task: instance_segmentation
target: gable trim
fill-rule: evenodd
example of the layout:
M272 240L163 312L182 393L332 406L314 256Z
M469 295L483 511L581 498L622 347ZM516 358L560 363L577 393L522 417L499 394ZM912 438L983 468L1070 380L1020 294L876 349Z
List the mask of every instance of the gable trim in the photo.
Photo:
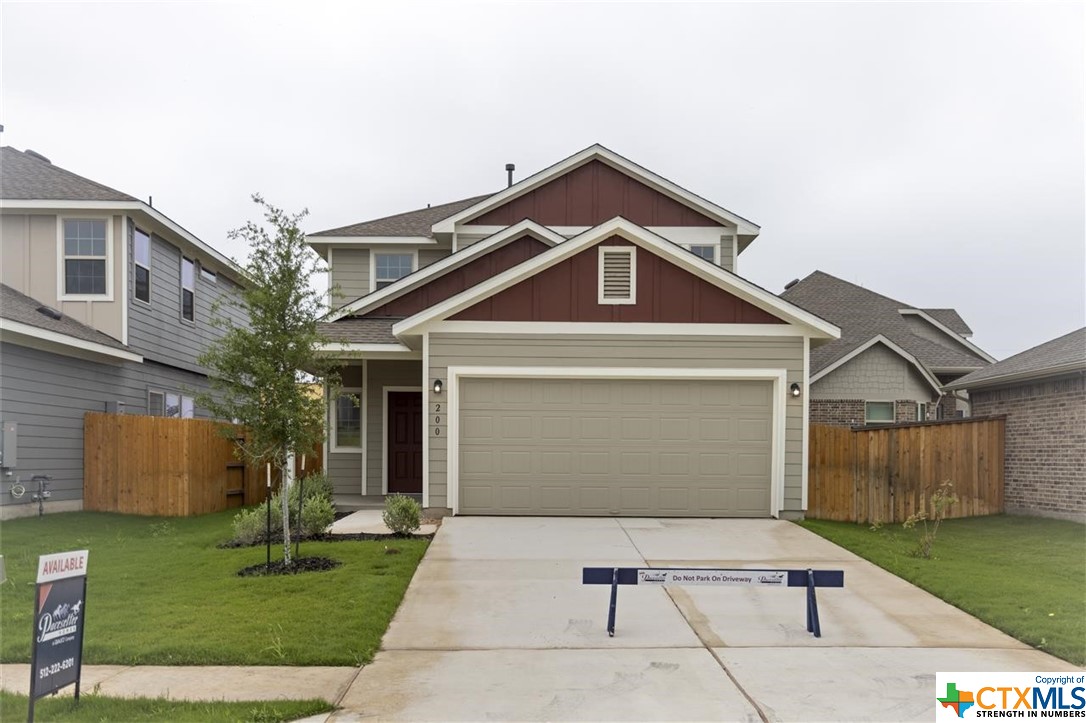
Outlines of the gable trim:
M500 206L592 160L599 160L644 183L648 186L708 216L737 227L739 234L754 236L760 234L760 227L746 219L704 199L598 144L595 144L447 218L432 225L432 233L453 233L459 223Z
M408 275L388 286L359 298L329 315L325 320L332 322L351 315L359 315L367 312L422 286L428 281L460 266L508 242L515 240L525 234L529 234L546 244L553 246L564 241L563 237L543 226L530 220L524 220L497 233L458 251Z
M111 360L129 361L137 363L143 363L143 356L96 342L79 339L75 337L8 319L0 319L0 340L22 346L27 346L64 355L95 359L105 357Z
M942 393L942 386L934 376L918 359L884 336L878 334L810 377L810 385L814 384L821 379L854 359L875 345L880 343L904 359L916 369L936 393Z
M983 359L990 363L996 362L996 359L988 354L964 337L949 328L924 311L917 309L909 308L899 310L900 315L913 315L918 316L934 326L955 341Z
M392 330L397 337L417 333L428 323L444 319L537 273L571 257L612 235L620 235L627 240L660 256L664 259L783 320L809 329L808 337L835 339L840 337L840 328L772 294L744 279L621 217L617 217L558 245L545 252L421 312L396 323Z

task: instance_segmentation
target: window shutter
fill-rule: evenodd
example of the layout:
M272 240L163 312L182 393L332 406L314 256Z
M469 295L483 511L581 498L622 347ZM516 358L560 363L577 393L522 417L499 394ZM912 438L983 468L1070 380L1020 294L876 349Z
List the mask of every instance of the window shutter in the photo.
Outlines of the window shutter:
M599 280L599 303L634 303L634 272L635 266L634 255L635 251L633 247L601 247L600 251Z

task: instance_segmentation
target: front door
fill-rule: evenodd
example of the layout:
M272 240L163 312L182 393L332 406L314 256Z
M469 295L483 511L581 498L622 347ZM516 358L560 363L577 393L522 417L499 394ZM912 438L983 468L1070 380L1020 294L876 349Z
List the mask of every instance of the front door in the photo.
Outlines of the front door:
M420 391L389 391L387 403L388 416L387 421L386 461L387 467L388 493L422 494L422 395Z

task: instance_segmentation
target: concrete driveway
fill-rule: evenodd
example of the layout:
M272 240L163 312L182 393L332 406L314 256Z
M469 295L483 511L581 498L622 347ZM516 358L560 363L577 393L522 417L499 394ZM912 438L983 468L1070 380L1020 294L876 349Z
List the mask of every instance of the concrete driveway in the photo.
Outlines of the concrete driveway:
M458 517L446 520L422 562L374 662L362 670L332 720L785 720L933 720L936 671L1074 670L1068 663L1030 648L794 524L771 520L722 520ZM580 585L582 566L650 566L816 568L845 570L845 589L819 589L822 639L806 633L804 590L730 587L623 587L619 589L616 637L605 633L609 587Z

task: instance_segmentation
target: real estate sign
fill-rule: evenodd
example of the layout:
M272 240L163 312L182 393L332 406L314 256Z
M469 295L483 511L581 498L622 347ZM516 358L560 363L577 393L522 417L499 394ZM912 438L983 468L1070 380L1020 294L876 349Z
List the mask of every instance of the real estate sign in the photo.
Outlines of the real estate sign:
M79 692L85 609L88 549L40 556L39 560L35 602L30 691L29 719L33 721L34 701L74 683L76 699Z

